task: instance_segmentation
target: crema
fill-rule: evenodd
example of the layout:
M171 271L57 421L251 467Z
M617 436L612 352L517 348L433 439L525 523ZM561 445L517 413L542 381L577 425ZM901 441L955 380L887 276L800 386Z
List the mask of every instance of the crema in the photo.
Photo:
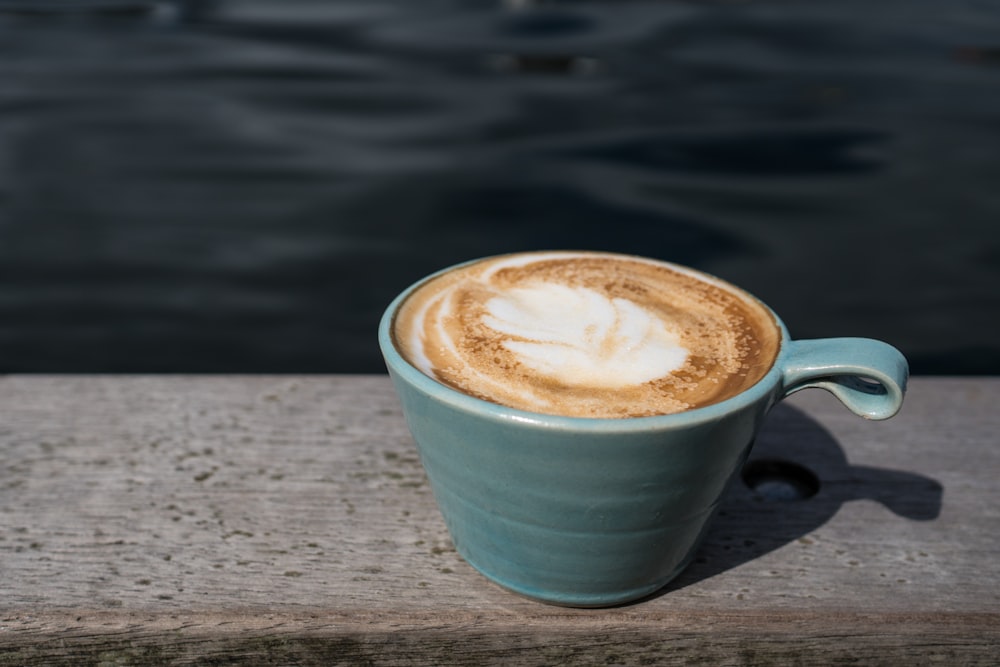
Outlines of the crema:
M756 383L772 366L780 344L781 335L772 313L753 297L717 279L672 264L630 256L592 252L544 252L500 256L462 265L418 285L399 309L392 327L396 345L407 361L437 381L472 396L522 410L575 417L623 418L675 413L716 403L739 393Z

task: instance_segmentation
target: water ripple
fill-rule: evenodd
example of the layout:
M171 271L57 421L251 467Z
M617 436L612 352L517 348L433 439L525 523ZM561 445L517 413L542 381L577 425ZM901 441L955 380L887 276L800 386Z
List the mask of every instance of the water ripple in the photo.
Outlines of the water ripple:
M351 1L0 0L0 370L190 370L381 371L372 333L383 305L407 283L446 264L496 252L545 247L598 248L651 255L698 266L745 285L776 307L798 336L869 335L890 339L910 355L916 372L1000 372L998 258L1000 95L996 67L1000 16L996 3L969 1L941 5L930 0L690 2Z

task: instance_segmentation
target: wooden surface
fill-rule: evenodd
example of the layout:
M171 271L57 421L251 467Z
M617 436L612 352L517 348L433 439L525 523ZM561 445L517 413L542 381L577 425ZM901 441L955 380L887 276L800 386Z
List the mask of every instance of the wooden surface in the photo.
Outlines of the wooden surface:
M697 559L678 580L650 600L610 610L571 610L539 604L506 592L474 572L453 550L386 377L10 377L0 380L0 664L233 664L267 661L276 664L878 664L997 664L1000 660L1000 491L1000 379L914 379L901 415L877 424L856 418L823 391L800 392L773 411L753 456L799 463L819 478L820 491L809 500L767 501L741 483L733 488Z

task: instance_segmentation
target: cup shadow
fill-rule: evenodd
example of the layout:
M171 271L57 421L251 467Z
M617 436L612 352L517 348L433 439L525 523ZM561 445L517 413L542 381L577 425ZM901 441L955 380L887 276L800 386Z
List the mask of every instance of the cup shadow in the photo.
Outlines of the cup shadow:
M904 471L852 465L836 439L822 426L802 411L781 403L770 414L753 447L741 477L733 481L703 542L690 565L654 597L678 590L736 567L803 537L828 522L846 502L864 499L878 501L903 520L926 521L936 519L941 511L943 486L931 477Z

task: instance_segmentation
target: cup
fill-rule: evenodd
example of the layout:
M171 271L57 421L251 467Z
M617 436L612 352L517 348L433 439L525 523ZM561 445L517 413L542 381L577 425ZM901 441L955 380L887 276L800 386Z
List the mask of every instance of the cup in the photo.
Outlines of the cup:
M901 407L909 370L903 354L884 342L861 338L791 340L784 324L775 316L781 342L773 367L755 385L719 403L674 414L622 419L577 418L526 412L478 399L436 381L409 363L400 353L391 334L395 313L421 281L399 295L386 310L379 327L379 344L437 503L458 553L479 572L506 589L543 602L576 607L612 606L646 597L678 575L693 557L730 483L738 476L766 414L783 397L811 386L829 390L854 413L869 419L887 419ZM754 298L734 287L744 298Z

